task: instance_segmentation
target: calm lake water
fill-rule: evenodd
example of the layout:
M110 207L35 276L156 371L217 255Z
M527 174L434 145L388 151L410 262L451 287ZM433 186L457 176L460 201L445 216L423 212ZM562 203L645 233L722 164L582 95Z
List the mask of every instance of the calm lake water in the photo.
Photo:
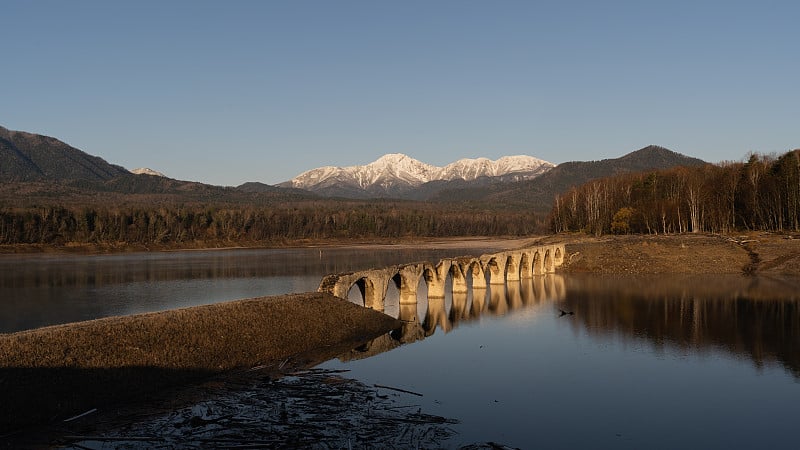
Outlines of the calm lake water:
M395 264L495 251L501 248L487 244L487 248L471 249L446 248L408 249L385 247L370 250L341 248L329 249L276 249L195 251L79 256L62 256L40 255L26 256L0 255L0 334L46 326L111 316L126 315L208 304L245 298L300 292L316 291L323 276L327 274L379 267Z
M602 277L586 275L549 275L454 296L449 291L445 299L428 299L423 282L420 286L417 305L400 305L396 288L390 287L384 311L405 321L405 327L323 365L327 369L349 369L346 375L368 384L381 384L420 393L415 399L424 412L459 420L456 437L448 446L491 441L522 448L798 448L797 427L800 419L800 280L715 276ZM212 251L109 256L0 258L0 333L83 319L180 307L262 295L315 290L323 274L495 250L450 249L385 250L312 249ZM360 295L354 288L350 300L360 302Z

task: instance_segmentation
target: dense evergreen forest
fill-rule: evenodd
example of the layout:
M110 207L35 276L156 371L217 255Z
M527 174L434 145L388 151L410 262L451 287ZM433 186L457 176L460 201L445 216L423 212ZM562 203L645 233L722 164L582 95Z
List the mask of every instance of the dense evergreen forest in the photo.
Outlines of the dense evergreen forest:
M704 232L723 233L741 230L800 231L800 149L778 156L752 154L746 162L725 163L717 165L709 164L698 167L679 167L671 169L620 175L588 182L556 197L550 216L551 231L581 231L597 234Z
M169 206L80 206L0 207L0 244L127 244L140 245L159 244L169 246L269 245L308 239L332 239L471 236L528 235L540 230L547 224L528 212L449 208L430 204L380 201L370 202L305 201L277 206L219 205Z

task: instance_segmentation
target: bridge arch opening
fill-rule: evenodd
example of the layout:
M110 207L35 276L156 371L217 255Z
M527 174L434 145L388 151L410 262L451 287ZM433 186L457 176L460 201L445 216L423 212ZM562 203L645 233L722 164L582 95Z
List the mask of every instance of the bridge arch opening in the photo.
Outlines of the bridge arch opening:
M549 273L553 272L553 260L552 255L550 250L546 250L545 252L544 259L544 265L543 263L544 269L544 273Z
M423 323L426 317L428 308L428 290L427 283L424 276L420 276L418 282L416 292L416 303L417 319L419 323Z
M520 274L521 278L529 278L533 273L531 262L531 258L528 252L523 252L520 258Z
M533 254L533 261L532 263L533 275L543 275L543 265L542 256L540 251L536 250Z
M350 287L348 291L347 299L352 302L361 306L375 309L374 307L375 287L373 282L366 276L355 281Z
M505 281L515 281L519 280L520 276L520 270L516 259L514 255L508 255L506 259L505 270Z
M387 288L383 300L383 312L388 315L395 318L399 318L400 310L400 298L401 294L402 278L398 272L391 278L387 284Z

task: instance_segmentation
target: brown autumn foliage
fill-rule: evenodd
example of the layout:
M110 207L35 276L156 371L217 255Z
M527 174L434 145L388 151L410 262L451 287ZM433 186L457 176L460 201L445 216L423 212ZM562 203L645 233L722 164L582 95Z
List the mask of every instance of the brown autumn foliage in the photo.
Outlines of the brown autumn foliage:
M800 231L800 149L779 156L769 156L754 154L744 163L709 164L697 167L679 167L671 169L621 175L592 181L557 196L550 217L551 230L555 232L570 231L582 231L597 235L612 233L667 233L700 232L727 233L737 231Z

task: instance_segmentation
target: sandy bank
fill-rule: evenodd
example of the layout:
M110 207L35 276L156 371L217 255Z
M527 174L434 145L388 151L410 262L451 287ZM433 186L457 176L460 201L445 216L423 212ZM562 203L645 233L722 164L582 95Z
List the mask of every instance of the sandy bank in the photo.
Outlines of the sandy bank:
M124 317L118 317L43 328L0 336L0 434L24 425L57 421L122 400L148 395L162 388L230 370L260 366L286 369L314 365L399 326L395 319L322 293L308 293L254 299Z
M790 234L750 233L729 235L691 234L669 235L628 235L595 237L582 234L566 234L550 236L540 239L542 243L558 242L565 243L566 254L564 264L558 271L569 273L632 274L738 274L800 277L800 237Z
M107 244L74 243L60 245L38 244L0 245L0 255L49 254L108 254L152 252L228 250L243 249L304 248L331 248L344 247L356 249L391 248L403 249L423 247L432 248L479 248L492 247L503 248L520 247L531 241L532 237L506 236L466 236L464 237L449 237L433 238L425 237L403 238L336 239L306 239L277 242L195 242L175 244L166 244L138 245L123 243Z

